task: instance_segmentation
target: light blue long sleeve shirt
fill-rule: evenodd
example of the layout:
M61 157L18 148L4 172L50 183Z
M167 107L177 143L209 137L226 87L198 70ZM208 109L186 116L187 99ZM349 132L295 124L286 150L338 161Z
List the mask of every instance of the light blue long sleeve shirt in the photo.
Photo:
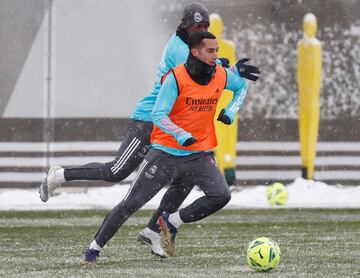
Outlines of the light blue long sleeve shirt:
M178 87L173 73L169 73L160 89L160 90L151 114L153 123L159 127L163 131L174 136L178 143L181 145L188 139L192 137L191 133L174 124L168 116L170 113L178 96ZM225 69L227 73L227 80L225 88L234 92L232 100L225 109L225 113L230 119L232 124L239 109L243 106L248 87L247 82L236 74L230 69ZM185 150L171 148L158 144L153 144L153 147L177 156L184 156L192 154L197 151ZM162 121L167 122L167 126L163 125ZM171 129L167 128L170 124Z
M139 102L136 108L131 117L131 119L151 122L151 113L161 87L161 77L165 74L171 69L180 64L185 63L188 57L189 53L189 49L187 44L179 37L174 34L170 39L167 44L164 50L158 69L155 82L154 83L152 91Z
M189 53L189 49L187 44L178 36L175 33L169 40L164 50L158 69L152 91L148 95L141 99L131 117L132 119L137 120L151 122L151 113L153 109L155 103L158 96L159 91L161 87L161 77L165 74L171 69L181 64L185 63L188 57ZM217 63L221 65L221 61L217 59ZM234 70L235 74L239 75L237 70Z

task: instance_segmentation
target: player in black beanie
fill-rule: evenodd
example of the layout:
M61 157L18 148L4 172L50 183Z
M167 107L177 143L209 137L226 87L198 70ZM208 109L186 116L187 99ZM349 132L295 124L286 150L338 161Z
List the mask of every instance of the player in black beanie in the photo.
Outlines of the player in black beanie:
M183 13L180 26L183 28L186 28L194 24L202 22L208 23L210 26L210 21L209 14L207 9L202 3L198 2L191 2L184 7Z
M176 35L181 38L182 41L187 44L189 36L197 32L205 31L209 28L210 24L210 20L208 11L206 7L202 3L198 2L192 2L187 4L186 4L183 10L181 21L176 31Z

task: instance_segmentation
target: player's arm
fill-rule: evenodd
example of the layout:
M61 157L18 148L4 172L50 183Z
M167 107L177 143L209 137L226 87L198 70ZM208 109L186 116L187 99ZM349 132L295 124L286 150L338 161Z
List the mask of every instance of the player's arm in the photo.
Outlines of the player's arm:
M192 134L184 130L178 126L173 123L168 116L171 111L178 96L178 90L175 78L171 71L166 78L160 90L156 101L151 115L153 123L159 127L163 131L169 134L173 135L179 144L184 146L188 146L190 142L193 139Z
M243 106L245 97L246 97L248 87L247 83L244 78L239 77L230 70L229 69L225 69L227 73L227 81L225 89L233 91L233 98L232 100L225 109L222 109L217 119L225 124L232 124L239 109Z

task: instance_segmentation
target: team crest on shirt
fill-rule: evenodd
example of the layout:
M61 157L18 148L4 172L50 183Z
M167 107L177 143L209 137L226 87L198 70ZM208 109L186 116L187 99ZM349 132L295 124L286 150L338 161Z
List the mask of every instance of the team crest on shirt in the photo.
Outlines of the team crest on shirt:
M154 175L155 174L157 170L157 167L158 166L154 165L153 166L148 169L150 170L148 170L150 174Z
M198 23L202 21L203 19L200 13L199 12L195 12L194 15L194 21Z
M145 172L145 176L149 179L152 179L157 171L157 168L159 168L155 165L151 166L148 170L148 171Z
M143 147L137 152L137 155L142 158L144 158L147 153L149 150L149 146L147 145Z

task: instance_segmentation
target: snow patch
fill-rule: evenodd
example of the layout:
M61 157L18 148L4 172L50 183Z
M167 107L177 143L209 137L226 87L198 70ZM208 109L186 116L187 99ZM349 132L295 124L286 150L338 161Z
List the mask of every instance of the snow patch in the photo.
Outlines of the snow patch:
M0 210L54 210L87 209L111 209L121 201L126 195L130 185L117 185L110 187L101 187L88 189L78 193L62 192L52 198L46 203L40 201L37 189L6 189L0 191ZM360 208L360 186L331 186L319 181L305 180L298 177L295 181L287 186L289 193L289 201L281 208ZM271 208L266 199L266 186L253 186L249 187L238 187L241 189L232 193L232 198L226 208ZM147 209L156 209L166 189L163 189L142 208ZM194 189L182 205L186 206L204 194L200 190Z

